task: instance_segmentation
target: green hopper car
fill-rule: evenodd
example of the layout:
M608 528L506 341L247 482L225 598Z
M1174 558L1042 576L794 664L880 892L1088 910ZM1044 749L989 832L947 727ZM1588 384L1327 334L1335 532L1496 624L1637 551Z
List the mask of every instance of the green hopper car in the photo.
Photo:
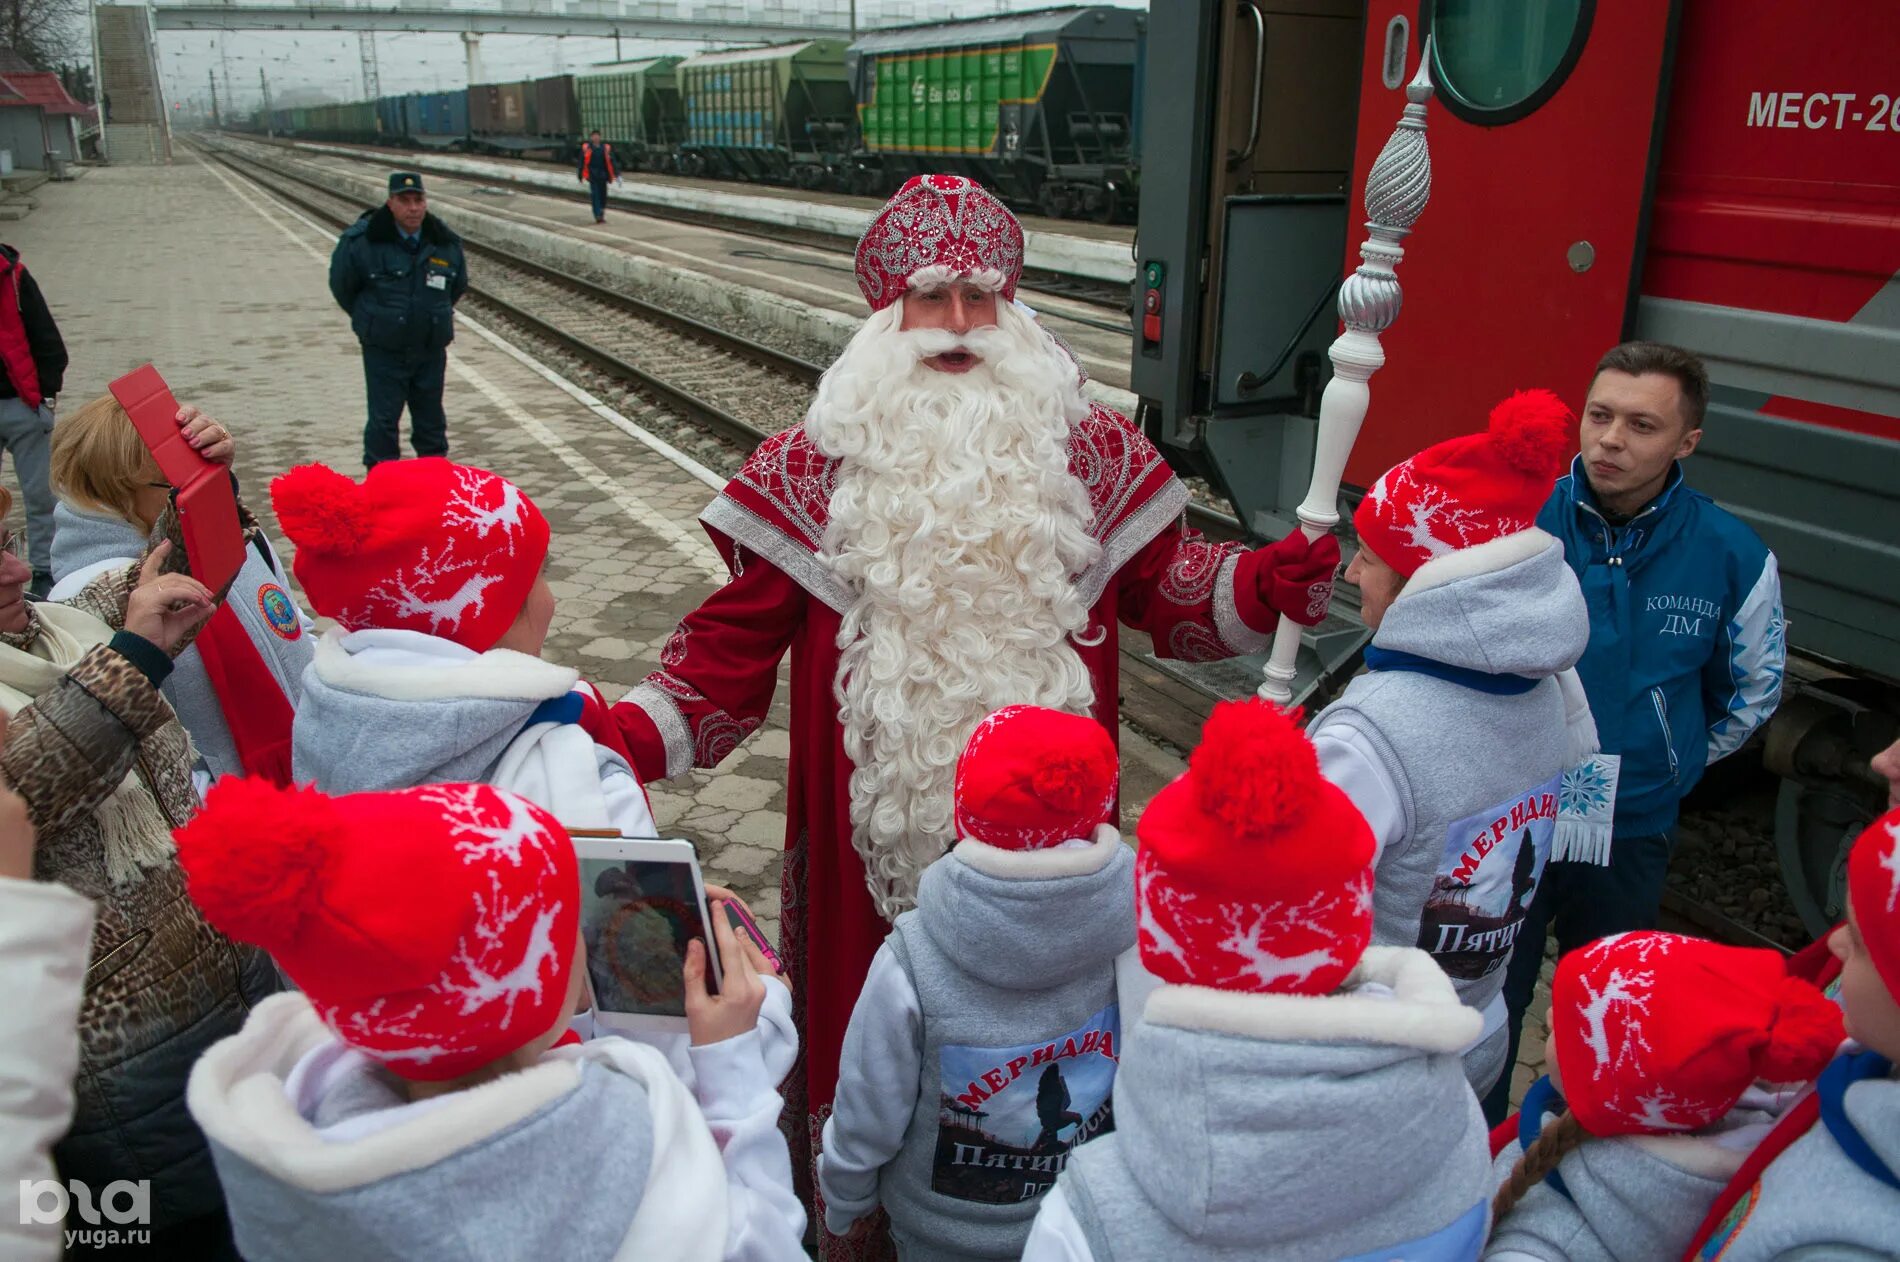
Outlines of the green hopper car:
M1132 212L1136 195L1136 118L1146 14L1133 10L1092 5L878 31L856 40L847 57L856 101L859 143L846 183L854 192L885 193L913 174L948 170L980 180L1013 202L1037 206L1051 216L1087 215L1105 220Z
M580 117L580 139L596 129L613 148L617 162L626 170L650 169L664 171L673 169L673 152L685 137L685 121L676 72L681 56L662 56L594 67L574 77Z

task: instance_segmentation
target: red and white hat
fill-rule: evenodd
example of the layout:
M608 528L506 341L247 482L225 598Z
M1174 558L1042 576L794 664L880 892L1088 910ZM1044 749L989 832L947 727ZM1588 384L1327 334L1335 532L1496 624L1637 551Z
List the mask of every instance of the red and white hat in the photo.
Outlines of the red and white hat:
M1447 439L1392 467L1374 483L1353 515L1361 542L1381 560L1409 579L1427 561L1532 528L1576 440L1575 415L1554 393L1540 389L1516 393L1493 408L1486 432Z
M1162 981L1240 992L1321 995L1335 991L1359 961L1371 937L1373 835L1346 794L1320 775L1316 751L1293 717L1259 699L1217 704L1184 773L1156 795L1138 823L1137 906L1141 960Z
M1877 818L1858 838L1848 858L1848 894L1859 936L1890 994L1900 1001L1900 807Z
M480 653L491 649L517 618L548 554L550 526L520 488L493 473L433 458L384 461L371 469L361 485L319 463L295 468L271 482L272 503L285 534L296 547L293 568L315 611L352 631L372 628L413 630L452 640Z
M955 826L959 837L1010 850L1035 850L1086 837L1114 811L1118 784L1118 754L1105 729L1095 720L1036 706L1018 705L1003 708L985 717L976 727L958 763L954 791Z
M225 778L210 790L202 813L173 834L190 895L210 923L233 938L262 947L280 964L336 1036L405 1078L432 1082L462 1076L513 1052L565 1021L570 974L575 962L581 891L574 845L558 822L524 798L486 786L457 784L331 798L312 788L281 789L256 778Z
M1597 1136L1698 1130L1725 1115L1756 1080L1784 1083L1809 1081L1831 1060L1844 1036L1840 1009L1811 984L1788 973L1785 959L1774 950L1733 947L1675 934L1645 931L1613 935L1562 957L1553 980L1550 1016L1561 1094L1586 1131Z
M861 291L875 313L893 305L922 272L935 282L973 275L997 288L1005 300L1013 300L1023 267L1024 237L1019 221L997 198L975 182L960 176L938 174L910 177L874 219L856 246L856 275Z

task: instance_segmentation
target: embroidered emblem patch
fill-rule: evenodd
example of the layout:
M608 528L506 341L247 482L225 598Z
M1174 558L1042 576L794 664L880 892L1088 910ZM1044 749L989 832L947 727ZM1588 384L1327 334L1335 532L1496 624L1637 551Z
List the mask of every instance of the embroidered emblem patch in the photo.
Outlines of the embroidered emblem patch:
M302 629L296 608L287 593L279 586L267 583L260 588L257 597L259 610L272 632L280 638L290 642L301 638Z

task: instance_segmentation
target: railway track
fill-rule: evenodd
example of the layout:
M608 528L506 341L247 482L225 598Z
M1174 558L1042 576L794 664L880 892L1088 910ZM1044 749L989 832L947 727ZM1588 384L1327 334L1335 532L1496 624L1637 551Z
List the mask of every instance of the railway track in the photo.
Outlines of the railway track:
M569 273L465 241L465 249L483 259L482 282L471 284L470 295L528 339L550 345L717 437L730 452L731 468L801 410L823 367ZM273 169L265 179L256 167L233 163L215 149L204 149L205 156L317 218L340 228L354 219L359 207L312 181ZM1663 897L1663 927L1742 945L1786 948L1721 912L1670 889ZM1235 518L1197 503L1189 503L1189 522L1211 538L1234 539L1244 534ZM506 298L495 292L498 285L510 288Z
M765 224L753 219L691 208L643 203L634 213L647 218L665 220L747 236L775 244L796 244L849 256L851 243L835 235L811 229ZM1076 323L1096 323L1099 328L1132 331L1127 318L1132 298L1128 286L1027 267L1019 288L1025 291L1072 300L1123 314L1119 325L1076 318ZM515 192L590 204L586 191L553 188L540 183L501 176L482 176L481 183ZM392 157L423 158L417 169L427 171L426 153L361 145L343 145L360 152L364 161L381 160L385 166ZM246 134L243 139L298 153L293 141ZM441 171L445 178L469 178Z

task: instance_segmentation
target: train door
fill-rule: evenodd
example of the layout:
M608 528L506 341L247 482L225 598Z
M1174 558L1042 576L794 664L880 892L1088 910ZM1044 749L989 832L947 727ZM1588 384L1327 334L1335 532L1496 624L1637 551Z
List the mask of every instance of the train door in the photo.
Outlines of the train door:
M1347 481L1362 486L1424 445L1480 426L1490 406L1517 388L1546 385L1580 408L1592 365L1632 327L1652 180L1659 155L1678 4L1667 0L1369 0L1351 204L1359 206L1366 173L1401 111L1403 79L1388 66L1394 33L1410 24L1433 37L1436 95L1428 117L1434 193L1399 266L1405 311L1383 339L1388 363L1372 381L1372 407L1347 469ZM1347 268L1357 265L1357 232L1348 244Z
M1344 196L1350 170L1363 0L1181 0L1148 27L1143 69L1141 201L1137 245L1137 328L1131 375L1145 430L1178 468L1208 477L1232 500L1244 525L1269 530L1256 516L1278 507L1281 474L1310 459L1311 404L1324 380L1318 353L1333 334L1332 318L1320 315L1336 282L1347 222Z

